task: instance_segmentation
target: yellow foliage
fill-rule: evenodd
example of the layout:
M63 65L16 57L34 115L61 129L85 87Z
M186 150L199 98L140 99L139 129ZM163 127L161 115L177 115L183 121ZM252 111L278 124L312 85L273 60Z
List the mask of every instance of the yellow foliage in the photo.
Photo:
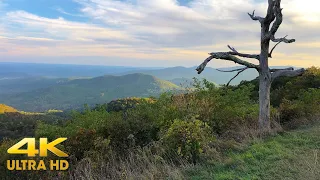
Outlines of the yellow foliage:
M12 107L8 106L4 104L0 104L0 114L2 114L10 112L18 112L18 110L17 110Z

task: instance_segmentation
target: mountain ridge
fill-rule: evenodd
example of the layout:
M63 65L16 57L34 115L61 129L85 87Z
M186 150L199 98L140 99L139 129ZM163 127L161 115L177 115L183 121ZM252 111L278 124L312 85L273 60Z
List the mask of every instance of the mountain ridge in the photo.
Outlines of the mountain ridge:
M60 84L53 86L15 94L5 97L0 97L0 101L24 111L41 112L50 109L54 109L65 110L75 108L80 108L84 104L93 105L110 101L114 99L139 96L140 97L156 96L165 91L176 89L180 89L177 85L150 75L138 73L122 76L101 76L89 79L78 79L66 81Z

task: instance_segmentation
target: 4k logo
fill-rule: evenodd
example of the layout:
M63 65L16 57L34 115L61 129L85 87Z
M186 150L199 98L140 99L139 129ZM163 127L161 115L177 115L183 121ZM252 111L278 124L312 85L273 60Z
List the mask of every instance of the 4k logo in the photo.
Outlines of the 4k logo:
M41 157L47 157L48 155L48 151L50 151L54 154L59 157L68 157L68 154L67 154L56 147L59 144L68 139L66 138L59 138L53 141L48 143L48 142L47 138L40 138L39 143L39 149L36 149L36 142L35 138L25 138L20 141L8 149L7 152L9 154L25 154L29 157L36 157L34 156L38 155ZM39 163L34 160L7 160L7 168L10 170L47 170L44 160L39 160ZM68 161L64 160L50 160L49 163L50 170L64 170L68 169L69 165ZM20 149L25 145L27 145L27 149Z
M40 154L39 151L35 147L35 138L25 138L20 141L7 150L8 153L11 154L27 154L28 157L35 157L38 153L40 157L47 157L47 152L48 150L60 157L68 157L68 154L67 154L55 147L57 145L61 143L67 139L68 138L59 138L49 143L48 144L47 138L40 138L40 146L39 144ZM28 144L27 149L20 149L24 144Z

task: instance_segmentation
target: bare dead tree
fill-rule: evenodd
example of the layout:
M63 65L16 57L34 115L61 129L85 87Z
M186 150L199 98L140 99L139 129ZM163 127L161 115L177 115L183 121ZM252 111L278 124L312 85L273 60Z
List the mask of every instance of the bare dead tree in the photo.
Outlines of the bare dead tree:
M240 53L234 48L228 45L228 48L232 51L226 52L217 52L209 53L210 56L200 65L197 68L198 74L200 74L205 68L208 62L209 62L213 59L220 59L224 60L231 61L238 64L243 65L243 68L233 70L227 72L233 72L238 71L238 73L229 81L227 85L235 78L241 73L250 68L256 69L259 73L259 103L260 107L259 114L259 127L262 132L270 132L270 92L271 84L274 79L278 77L285 76L298 76L304 73L305 69L294 70L294 68L278 69L270 69L269 67L268 58L272 58L272 54L276 47L281 43L291 43L295 42L295 39L287 39L287 36L280 38L275 38L275 35L281 24L283 20L283 17L281 5L281 0L268 0L268 4L267 15L264 17L256 16L254 10L252 14L248 13L251 19L255 21L259 21L261 25L261 45L260 54L248 54ZM251 58L256 59L259 63L259 65L254 64L238 58L238 57ZM274 42L276 43L269 53L270 41Z

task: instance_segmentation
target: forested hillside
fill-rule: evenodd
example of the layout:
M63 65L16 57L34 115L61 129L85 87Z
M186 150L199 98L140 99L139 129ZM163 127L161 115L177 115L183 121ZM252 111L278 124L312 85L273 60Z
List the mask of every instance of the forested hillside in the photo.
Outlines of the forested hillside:
M287 177L307 177L302 175L309 172L310 179L318 177L317 163L308 152L313 151L316 156L320 147L314 132L318 129L320 104L320 68L313 67L308 69L302 76L291 78L281 78L274 83L272 90L272 134L277 135L274 139L259 134L257 122L259 109L257 98L257 81L242 82L239 86L223 87L219 88L206 80L202 81L196 80L189 92L183 94L163 93L159 98L125 99L106 104L98 105L94 108L87 107L81 112L75 112L62 123L53 123L42 121L37 122L34 137L47 137L51 140L60 137L69 137L62 148L70 154L69 160L71 164L68 172L56 174L43 172L38 174L27 172L8 173L4 169L0 169L4 177L19 179L38 179L42 177L68 179L80 179L88 177L92 179L186 179L191 176L193 180L207 177L218 179L278 179L280 173ZM289 167L289 163L298 163L296 152L308 151L305 155L307 163L299 165L304 171ZM1 157L0 162L4 163L7 157L5 150L17 141L13 139L6 139L0 146ZM288 132L304 125L315 126L310 128L310 133L306 131ZM278 170L280 166L288 171L284 174ZM315 165L309 167L316 170L306 171L311 163ZM90 79L85 83L90 84Z
M1 114L0 112L0 142L4 139L17 139L25 137L30 137L34 136L35 131L37 123L41 122L39 121L45 122L49 124L62 124L62 123L68 116L68 114L60 113L62 112L52 111L44 113L33 113L21 112L15 111L17 112L8 112Z
M131 74L123 76L115 76L109 75L92 78L82 79L71 79L67 80L63 79L59 80L52 80L51 86L44 88L37 89L29 91L0 97L0 102L13 106L19 110L35 112L39 112L46 111L50 109L69 110L82 108L84 103L90 106L101 103L105 103L114 99L137 96L140 97L156 96L163 92L180 88L178 86L170 82L159 79L150 75L138 74ZM50 85L50 81L47 81ZM23 83L19 85L23 86Z

